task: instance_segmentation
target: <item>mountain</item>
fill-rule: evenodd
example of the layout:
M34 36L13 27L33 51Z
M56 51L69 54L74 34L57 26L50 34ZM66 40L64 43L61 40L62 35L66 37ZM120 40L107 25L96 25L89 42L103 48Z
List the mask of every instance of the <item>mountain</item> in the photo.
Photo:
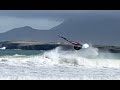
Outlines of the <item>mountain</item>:
M45 30L38 30L28 26L24 26L26 27L16 28L11 30L7 32L3 33L0 34L0 41L16 41L20 40L25 41L46 41L47 40L48 42L48 37L46 37L50 35L48 35L49 33L49 31Z
M95 44L99 44L99 45L103 44L108 45L106 44L111 45L120 45L120 39L119 41L120 35L120 17L118 16L101 15L96 15L96 14L94 15L85 15L72 18L65 21L60 25L51 29L52 30L57 30L58 34L60 34L69 38L73 40L75 40L80 41L85 43L86 42Z
M82 43L89 43L103 45L103 44L108 45L120 45L120 39L119 41L120 35L120 17L116 15L104 15L90 14L87 14L83 15L79 15L75 17L74 16L69 18L65 19L63 23L49 30L38 30L28 26L23 27L19 28L16 28L4 33L0 33L0 41L17 41L19 40L34 41L49 42L64 41L57 37L58 34L65 36L65 37L75 41L80 41Z

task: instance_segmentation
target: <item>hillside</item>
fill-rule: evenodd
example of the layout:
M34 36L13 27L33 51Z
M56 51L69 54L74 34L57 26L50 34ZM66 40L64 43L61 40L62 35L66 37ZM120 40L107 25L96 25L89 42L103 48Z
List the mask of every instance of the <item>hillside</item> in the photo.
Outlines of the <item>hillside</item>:
M19 40L26 41L33 41L48 42L52 42L61 41L61 39L56 36L60 34L64 36L66 36L65 37L75 41L78 41L82 43L88 43L102 45L115 45L120 46L120 42L119 38L120 32L120 17L103 15L86 15L88 14L84 15L73 17L68 18L61 24L49 30L38 30L28 26L17 28L11 30L7 32L3 33L0 34L0 41L21 41Z

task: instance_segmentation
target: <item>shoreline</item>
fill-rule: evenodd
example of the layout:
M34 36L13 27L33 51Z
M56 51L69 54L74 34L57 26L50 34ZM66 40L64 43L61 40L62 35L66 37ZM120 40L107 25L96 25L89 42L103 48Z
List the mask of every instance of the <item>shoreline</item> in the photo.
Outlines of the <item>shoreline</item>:
M41 43L36 41L13 41L15 42L10 41L6 41L4 42L0 42L0 48L5 47L7 48L5 49L14 49L29 50L50 50L55 48L59 46L62 46L64 48L62 49L68 50L72 50L73 48L73 46L69 44L58 42L45 43ZM94 45L92 46L99 49L99 51L109 51L113 53L120 53L120 47L116 46L108 46L98 45Z

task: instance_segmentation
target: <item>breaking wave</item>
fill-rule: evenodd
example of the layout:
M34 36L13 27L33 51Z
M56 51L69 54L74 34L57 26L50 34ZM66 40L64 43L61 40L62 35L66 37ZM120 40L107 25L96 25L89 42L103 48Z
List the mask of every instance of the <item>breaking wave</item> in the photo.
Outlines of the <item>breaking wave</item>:
M116 58L113 54L108 52L109 53L104 53L98 52L100 51L96 48L94 48L91 46L90 48L81 50L79 51L63 51L62 52L61 47L59 47L51 51L47 52L44 53L43 57L47 58L47 59L52 61L53 62L57 64L68 65L81 66L90 67L94 67L101 68L99 67L104 68L104 67L108 68L106 67L111 68L119 68L120 66L120 60Z
M78 66L76 67L80 66L88 68L94 68L92 67L101 68L120 68L120 60L116 58L113 54L109 53L108 54L104 53L100 53L98 49L97 48L93 48L91 45L89 48L77 51L66 51L61 48L63 47L58 47L52 50L48 51L44 51L44 53L37 55L33 55L29 56L21 55L16 54L12 56L6 56L0 57L0 63L6 63L10 65L21 65L36 66L40 67L38 66Z
M108 52L109 53L101 53L97 48L93 48L91 45L89 48L80 50L78 51L69 51L63 50L63 48L62 47L58 47L52 50L48 51L40 51L40 54L35 55L33 50L33 55L20 55L17 51L15 55L11 54L13 55L0 56L0 80L23 80L32 80L30 79L37 80L41 79L44 80L49 79L62 80L60 79L67 80L76 80L74 79L81 80L101 80L108 79L106 80L113 79L120 79L120 59L115 57L115 55ZM21 52L25 53L24 51Z

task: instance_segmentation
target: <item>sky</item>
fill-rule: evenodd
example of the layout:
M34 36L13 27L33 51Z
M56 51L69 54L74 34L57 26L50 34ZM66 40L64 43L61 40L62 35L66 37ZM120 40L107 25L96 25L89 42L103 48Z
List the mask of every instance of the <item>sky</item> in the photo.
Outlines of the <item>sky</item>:
M36 29L43 30L48 30L62 23L63 21L63 19L58 17L54 17L54 15L52 16L50 15L49 17L49 14L52 14L48 11L44 11L38 10L40 11L24 10L0 10L0 33L8 31L15 28L27 26L30 26Z
M117 11L113 10L115 11L110 10L106 11L107 10L100 10L102 11L98 10L0 10L0 33L5 32L12 29L20 27L29 26L30 26L36 29L43 30L48 30L60 24L67 18L75 15L79 15L85 13L92 13L96 14L97 13L102 14L102 13L110 15L115 14L119 16L120 14L120 12L116 10Z
M10 30L14 28L22 27L26 26L30 26L36 29L45 30L47 30L51 28L60 24L61 22L53 20L49 20L49 18L29 18L15 17L4 16L0 16L0 32L4 32Z

